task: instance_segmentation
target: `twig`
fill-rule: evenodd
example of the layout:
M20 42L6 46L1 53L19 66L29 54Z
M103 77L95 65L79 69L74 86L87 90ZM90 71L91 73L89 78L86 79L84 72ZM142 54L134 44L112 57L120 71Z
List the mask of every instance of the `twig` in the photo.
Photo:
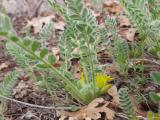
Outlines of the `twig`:
M2 95L0 95L1 98L11 101L17 103L21 104L32 107L44 109L48 109L52 110L50 109L61 110L65 110L72 109L72 107L54 107L56 106L49 107L38 105L28 103L16 100L17 99L11 99L13 98L6 97Z
M146 118L142 116L137 116L137 118L141 119L146 120Z
M127 116L126 115L122 113L118 113L117 116L124 118L128 120L129 120ZM147 119L142 116L138 116L136 117L144 120Z
M160 62L158 61L146 59L144 59L144 62L157 65L160 66ZM136 61L136 65L137 64L141 63L142 59L137 59L133 60Z
M125 114L121 113L117 113L117 117L118 116L122 118L124 118L128 120L128 118Z

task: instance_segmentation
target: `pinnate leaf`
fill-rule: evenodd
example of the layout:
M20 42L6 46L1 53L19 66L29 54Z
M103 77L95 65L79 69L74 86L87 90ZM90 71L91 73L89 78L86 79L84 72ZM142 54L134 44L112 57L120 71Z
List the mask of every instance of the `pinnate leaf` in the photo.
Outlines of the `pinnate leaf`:
M54 64L56 62L56 58L55 55L52 54L48 56L48 60L50 64Z
M32 44L32 51L34 52L40 47L40 43L36 41L35 40Z
M40 57L43 58L48 54L48 50L49 49L45 48L40 52Z
M11 36L11 40L15 42L19 41L19 38L16 36Z

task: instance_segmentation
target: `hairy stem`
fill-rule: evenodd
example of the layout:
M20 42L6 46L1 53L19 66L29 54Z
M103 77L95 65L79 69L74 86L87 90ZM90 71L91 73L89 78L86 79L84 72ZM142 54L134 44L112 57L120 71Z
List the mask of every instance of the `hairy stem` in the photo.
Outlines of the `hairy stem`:
M92 55L91 48L89 41L89 38L87 34L86 33L86 37L88 48L89 58L91 71L92 78L93 86L94 95L96 98L96 85L95 74L94 69L95 71L94 66Z
M145 35L142 35L141 39L142 37L141 44L141 53L142 63L141 61L142 72L141 76L143 80L145 79L144 76L144 56L145 52L144 54L145 45L145 41L144 43L145 39Z
M68 110L73 108L71 107L55 107L57 106L50 107L38 105L28 103L16 100L17 99L11 99L13 98L6 97L2 95L0 95L1 98L7 100L17 103L21 104L32 107L43 109L47 109L52 110L50 109L63 110Z

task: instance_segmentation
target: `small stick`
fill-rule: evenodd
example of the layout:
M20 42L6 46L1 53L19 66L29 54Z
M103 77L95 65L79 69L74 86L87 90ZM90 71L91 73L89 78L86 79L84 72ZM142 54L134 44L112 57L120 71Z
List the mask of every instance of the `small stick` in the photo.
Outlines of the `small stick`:
M1 98L11 101L17 103L21 104L32 107L44 109L48 109L52 110L50 109L61 110L67 110L73 108L71 107L58 107L52 106L54 107L49 107L38 105L28 103L20 101L7 97L6 97L2 95L0 95Z
M118 113L117 116L124 118L128 120L130 119L126 116L126 115L122 113ZM144 120L147 119L142 116L138 116L136 117Z
M144 62L157 65L160 66L160 62L158 61L146 59L144 59ZM142 59L135 59L136 63L137 64L141 63Z

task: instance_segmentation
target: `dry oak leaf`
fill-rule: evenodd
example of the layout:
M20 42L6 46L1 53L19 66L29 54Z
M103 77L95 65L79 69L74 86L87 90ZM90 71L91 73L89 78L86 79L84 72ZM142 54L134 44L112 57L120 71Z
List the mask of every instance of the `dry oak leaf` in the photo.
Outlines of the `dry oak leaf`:
M101 113L105 113L106 115L106 116L105 120L113 120L113 119L115 116L115 112L109 108L108 109L108 104L109 106L110 102L106 101L102 98L98 98L94 100L93 100L89 105L81 108L82 109L76 112L67 112L63 111L59 113L62 117L60 118L71 117L72 119L73 120L96 120L101 118ZM60 119L63 120L65 119Z

